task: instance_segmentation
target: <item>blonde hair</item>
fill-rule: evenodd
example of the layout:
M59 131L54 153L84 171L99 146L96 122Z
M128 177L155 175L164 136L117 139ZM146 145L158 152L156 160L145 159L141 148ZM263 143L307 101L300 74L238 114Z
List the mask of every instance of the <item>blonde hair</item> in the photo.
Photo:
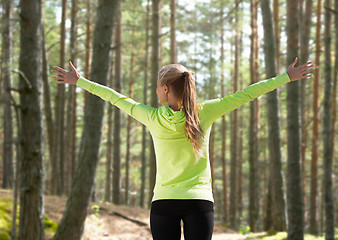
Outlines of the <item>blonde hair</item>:
M180 109L183 105L183 110L186 118L185 133L188 138L192 144L194 152L196 157L195 162L199 156L203 156L201 149L201 140L203 137L203 130L201 129L200 122L198 116L198 112L196 98L196 90L194 73L188 72L184 66L180 64L169 64L161 68L158 73L158 80L161 86L165 85L171 86L177 98L179 107Z

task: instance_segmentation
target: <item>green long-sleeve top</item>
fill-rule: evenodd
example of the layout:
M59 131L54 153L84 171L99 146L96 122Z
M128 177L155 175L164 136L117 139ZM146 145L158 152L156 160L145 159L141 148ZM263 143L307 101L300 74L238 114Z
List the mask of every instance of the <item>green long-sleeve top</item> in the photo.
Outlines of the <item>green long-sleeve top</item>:
M152 201L163 199L202 199L214 202L212 191L210 166L208 149L210 132L213 122L221 116L258 97L290 81L287 72L279 76L258 82L238 91L231 95L202 102L198 104L198 114L201 127L204 133L201 149L204 157L199 157L195 162L195 156L192 145L185 133L185 115L182 108L178 111L174 111L166 104L156 108L151 107L137 102L130 98L123 95L112 89L81 77L77 80L77 85L93 94L98 96L104 100L108 101L132 117L146 126L149 130L153 140L156 158L156 181Z

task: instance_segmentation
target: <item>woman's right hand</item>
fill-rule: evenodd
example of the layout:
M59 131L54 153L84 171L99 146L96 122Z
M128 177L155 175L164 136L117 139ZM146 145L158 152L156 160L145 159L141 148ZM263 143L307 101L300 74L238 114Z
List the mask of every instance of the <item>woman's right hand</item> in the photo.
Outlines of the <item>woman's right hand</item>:
M53 73L57 73L59 75L57 76L51 76L56 79L62 80L64 81L59 81L55 83L58 84L62 84L66 83L74 85L76 85L78 78L79 80L80 75L77 70L73 65L71 61L70 60L69 64L72 71L67 72L67 71L62 68L55 66L53 67L57 70L52 70Z

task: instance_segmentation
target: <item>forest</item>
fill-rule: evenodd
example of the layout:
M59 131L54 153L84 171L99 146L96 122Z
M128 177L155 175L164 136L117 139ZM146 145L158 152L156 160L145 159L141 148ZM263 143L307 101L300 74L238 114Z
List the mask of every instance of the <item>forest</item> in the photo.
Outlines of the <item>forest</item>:
M167 64L180 63L196 75L197 102L228 96L257 82L278 76L286 72L289 65L297 59L296 67L310 61L316 66L311 75L301 80L285 84L224 115L212 124L209 142L209 162L211 170L215 220L214 240L219 239L338 239L337 135L338 21L338 0L133 0L1 0L0 11L1 17L0 102L0 239L39 240L45 239L64 240L97 239L151 239L149 227L149 214L156 178L156 158L152 137L146 127L115 106L75 85L57 84L52 72L55 65L70 71L70 60L84 78L108 87L140 103L156 108L161 106L156 92L159 68ZM103 211L113 208L121 210L114 219L124 218L129 224L146 224L144 234L122 235L118 231L107 233L105 237L88 237L89 217L95 216L96 221L103 221ZM143 212L144 216L140 219L134 214ZM227 235L228 231L237 235Z

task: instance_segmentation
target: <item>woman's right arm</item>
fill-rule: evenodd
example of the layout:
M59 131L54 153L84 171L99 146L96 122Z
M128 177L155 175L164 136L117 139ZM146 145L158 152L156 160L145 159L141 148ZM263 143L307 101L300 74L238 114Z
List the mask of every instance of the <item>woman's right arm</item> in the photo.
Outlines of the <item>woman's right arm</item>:
M151 121L151 117L153 112L155 108L139 103L128 97L106 86L88 80L82 77L80 77L77 82L76 85L82 88L106 101L108 101L113 105L117 107L138 121L147 126Z
M149 106L139 103L128 97L108 87L92 81L88 80L81 76L71 62L69 64L72 70L68 72L60 67L55 67L56 70L52 70L52 72L56 73L60 76L53 76L53 78L61 80L55 83L60 84L67 83L78 86L97 96L106 101L108 101L138 121L147 126L151 121L153 113L155 109Z

